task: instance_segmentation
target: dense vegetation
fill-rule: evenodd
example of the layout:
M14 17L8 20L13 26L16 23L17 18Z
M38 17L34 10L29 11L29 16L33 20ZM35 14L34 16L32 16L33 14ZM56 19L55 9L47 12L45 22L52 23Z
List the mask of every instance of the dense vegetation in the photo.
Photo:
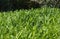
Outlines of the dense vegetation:
M30 8L34 7L32 8L40 7L46 5L52 7L56 7L60 8L60 0L0 0L0 11L2 11L6 10L4 11L9 10L22 9L20 8L26 9Z
M17 10L13 12L13 11L4 12L0 12L0 39L60 39L60 9L56 8L50 8L46 7L44 8L35 9L25 10L18 10L20 11Z
M60 39L60 0L0 0L0 12L1 10L0 15L0 39ZM3 12L6 11L8 12Z

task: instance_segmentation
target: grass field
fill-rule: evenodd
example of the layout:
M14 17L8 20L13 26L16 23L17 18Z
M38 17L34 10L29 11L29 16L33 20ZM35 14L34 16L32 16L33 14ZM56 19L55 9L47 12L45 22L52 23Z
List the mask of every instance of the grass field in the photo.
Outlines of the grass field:
M4 12L0 12L0 39L60 39L60 9L56 8L51 8L47 7L49 8L46 7L45 8L41 8L28 10L18 10L20 11L17 10L13 12L13 11Z

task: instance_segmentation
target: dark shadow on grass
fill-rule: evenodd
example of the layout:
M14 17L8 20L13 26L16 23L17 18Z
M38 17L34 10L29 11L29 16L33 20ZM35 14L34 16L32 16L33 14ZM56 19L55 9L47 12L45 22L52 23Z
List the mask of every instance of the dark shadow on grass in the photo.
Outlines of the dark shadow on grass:
M29 7L25 6L21 7L23 6L15 7L15 6L10 8L4 7L6 8L0 9L0 12L5 12L10 11L21 10L29 10L33 8L34 9L40 8L43 7L47 7L45 6L41 6L39 4ZM54 7L46 6L52 8L56 8L60 9L60 7Z
M2 12L13 11L23 9L25 10L26 8L28 10L32 8L37 9L35 8L39 8L43 5L36 2L30 2L32 3L28 3L24 4L25 3L20 4L16 4L8 5L0 5L0 12Z

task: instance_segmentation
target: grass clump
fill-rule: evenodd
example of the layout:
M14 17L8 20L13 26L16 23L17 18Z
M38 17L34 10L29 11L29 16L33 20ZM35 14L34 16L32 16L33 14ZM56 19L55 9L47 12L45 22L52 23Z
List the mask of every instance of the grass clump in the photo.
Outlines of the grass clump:
M33 9L29 10L18 10L20 11L17 10L13 12L14 11L4 12L0 12L0 39L59 39L60 37L60 9L54 8L48 8L44 7L46 8Z

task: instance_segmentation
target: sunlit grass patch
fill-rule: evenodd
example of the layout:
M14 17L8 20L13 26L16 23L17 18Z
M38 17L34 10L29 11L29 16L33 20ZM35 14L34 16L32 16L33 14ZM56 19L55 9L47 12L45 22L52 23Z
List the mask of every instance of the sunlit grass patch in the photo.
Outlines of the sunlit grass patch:
M44 8L33 9L27 10L21 10L17 11L19 10L14 11L2 12L0 12L0 39L59 39L60 33L60 9L55 8L51 8L47 7L49 8L46 7Z

